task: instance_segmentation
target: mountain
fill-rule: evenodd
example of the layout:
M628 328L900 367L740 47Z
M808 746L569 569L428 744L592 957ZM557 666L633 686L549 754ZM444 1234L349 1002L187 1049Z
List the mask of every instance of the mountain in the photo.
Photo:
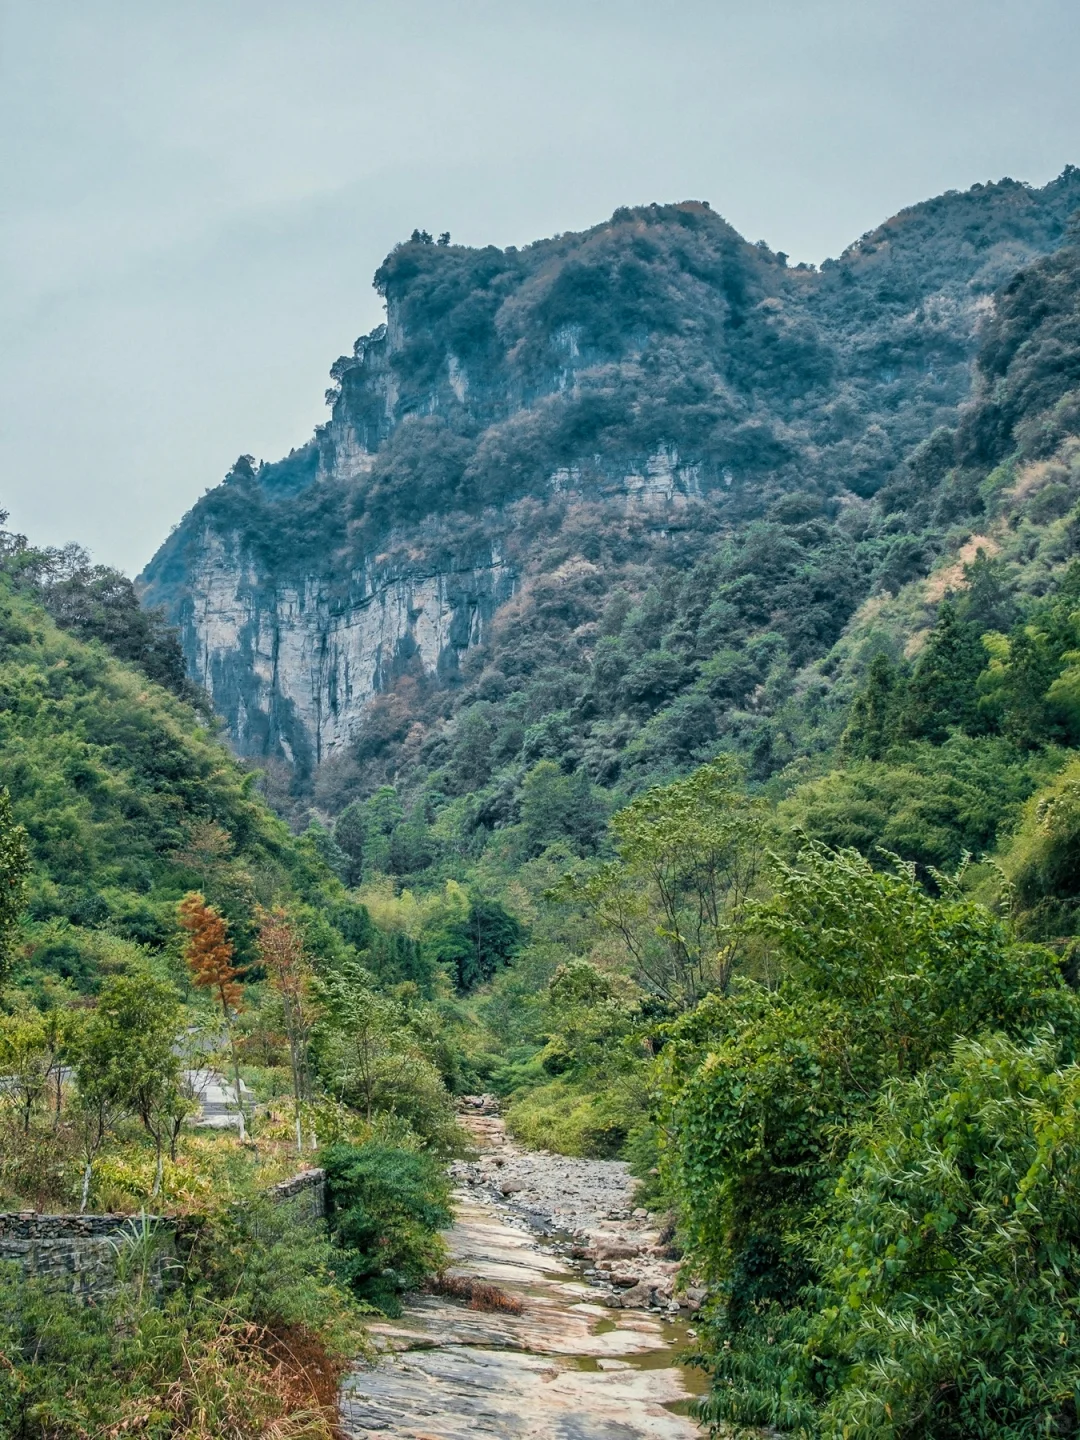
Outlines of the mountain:
M545 759L602 787L629 789L730 747L764 780L798 752L783 707L871 593L891 593L931 569L982 506L973 470L1009 430L1006 404L995 435L969 433L958 465L953 433L972 391L975 358L999 289L1033 261L1060 250L1080 201L1080 171L1072 167L1040 190L1007 179L911 206L816 270L742 238L704 202L622 209L596 228L509 250L464 248L416 231L375 272L388 319L331 367L330 421L283 461L257 464L246 456L184 518L141 576L142 594L178 624L190 675L207 689L238 753L261 762L280 805L333 811L389 782L431 807L486 788L477 822L494 829L519 817L524 778ZM979 383L992 387L1011 343L1003 336Z

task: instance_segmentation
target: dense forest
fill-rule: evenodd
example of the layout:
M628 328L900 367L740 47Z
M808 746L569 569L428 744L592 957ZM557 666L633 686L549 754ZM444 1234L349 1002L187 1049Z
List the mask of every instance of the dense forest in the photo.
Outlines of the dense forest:
M710 1377L702 1421L741 1432L843 1437L1020 1437L1074 1433L1080 1423L1080 1121L1080 250L1061 215L1070 171L1050 196L1007 183L907 211L822 272L788 270L782 256L745 246L706 206L621 214L589 236L544 242L535 255L464 251L416 233L378 273L408 335L408 304L438 308L446 324L397 366L422 400L447 342L476 377L466 414L368 409L364 347L338 367L335 393L376 457L359 481L316 480L315 450L276 467L241 467L200 513L239 515L275 566L273 513L304 532L298 563L344 532L357 547L414 521L422 538L492 523L479 455L514 434L542 459L502 451L498 500L533 557L521 586L443 684L404 664L367 706L348 752L299 777L230 757L165 618L76 550L54 554L5 537L0 665L0 917L4 938L0 1189L5 1207L205 1210L210 1189L226 1197L206 1223L234 1239L218 1266L198 1247L166 1307L121 1293L122 1333L155 1357L136 1384L106 1362L119 1308L89 1317L43 1296L11 1310L0 1344L25 1356L43 1332L63 1337L0 1377L0 1414L18 1436L74 1435L127 1424L172 1395L149 1434L197 1437L190 1390L167 1385L181 1349L197 1354L237 1435L299 1410L274 1379L275 1336L321 1346L331 1372L371 1308L393 1313L402 1292L438 1268L455 1094L495 1090L520 1141L566 1154L626 1158L682 1257L681 1284L705 1286L696 1359ZM528 494L528 476L567 459L556 428L580 424L585 450L633 453L655 440L640 373L679 449L715 456L714 484L663 523L584 488L573 504ZM318 1147L331 1178L331 1227L325 1242L243 1232L238 1203ZM253 1093L249 1146L186 1128L182 1057L237 1070ZM926 275L973 298L971 312L938 317L934 354L911 309ZM585 380L545 393L551 362L537 335L560 333L572 308ZM887 407L880 373L911 360ZM80 1364L104 1378L92 1396L78 1382ZM775 319L803 285L800 319ZM156 574L183 557L182 532ZM732 410L717 419L718 374Z

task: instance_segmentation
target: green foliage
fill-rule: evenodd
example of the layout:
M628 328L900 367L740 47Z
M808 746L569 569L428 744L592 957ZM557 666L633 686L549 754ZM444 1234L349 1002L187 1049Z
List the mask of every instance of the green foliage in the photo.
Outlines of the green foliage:
M14 821L10 797L4 788L0 793L0 984L4 980L10 967L11 949L15 927L25 904L27 878L30 870L30 862L25 829Z
M326 1173L329 1223L337 1254L337 1268L356 1295L390 1314L400 1314L400 1292L414 1287L443 1264L446 1254L437 1232L451 1223L448 1181L437 1161L430 1156L374 1142L361 1146L335 1145L321 1156Z
M283 1207L269 1205L234 1215L205 1226L183 1266L170 1268L170 1287L163 1293L152 1283L160 1240L151 1227L134 1225L119 1249L116 1287L93 1304L11 1273L0 1276L0 1432L14 1440L74 1440L91 1434L142 1433L163 1440L254 1440L273 1432L329 1440L333 1415L304 1372L304 1364L318 1365L331 1381L337 1366L360 1342L356 1310L334 1279L329 1244L309 1226L295 1223Z
M885 758L858 760L800 787L777 808L782 831L804 835L837 849L854 848L876 863L885 863L884 851L916 864L923 879L932 881L931 869L955 870L966 853L978 857L992 851L999 836L1007 834L1019 817L1021 807L1053 767L1054 761L1028 755L1004 740L952 734L942 745L920 742L893 744Z
M920 655L908 684L900 724L901 731L911 737L941 742L952 726L977 734L978 720L976 685L985 663L985 654L976 629L961 620L954 606L946 602L940 607L937 622L924 650Z
M202 725L191 708L102 650L59 631L28 593L0 574L0 598L10 618L7 643L0 647L0 687L6 700L0 715L0 761L9 794L0 817L0 856L14 881L4 894L4 918L15 982L39 993L45 975L60 977L84 992L93 992L110 966L130 964L139 954L131 942L168 955L176 937L175 902L188 890L199 887L228 918L242 964L254 963L254 906L282 891L336 899L342 892L316 847L295 841L252 791L252 781ZM10 923L23 906L22 846L29 855L22 934L15 936Z
M94 1162L118 1120L125 1114L137 1114L154 1139L159 1167L154 1193L160 1184L163 1147L170 1136L174 1138L184 1116L192 1106L181 1090L179 1047L181 1016L175 988L145 971L112 977L104 984L96 1005L76 1028L67 1048L77 1076L79 1121L85 1164L81 1209L86 1209Z
M727 1001L715 996L676 1024L663 1052L670 1109L669 1184L679 1197L694 1261L717 1287L708 1344L715 1385L709 1412L712 1419L790 1427L807 1424L822 1377L815 1372L797 1382L815 1284L821 1278L817 1250L841 1168L883 1088L943 1061L958 1037L1000 1032L1020 1040L1051 1024L1067 1058L1080 1038L1080 1007L1063 983L1055 957L1040 948L1011 945L1002 927L982 907L946 886L941 898L929 897L906 871L883 875L857 855L810 849L796 865L780 865L775 898L755 908L753 924L766 941L779 979L773 988L744 981Z
M837 1186L834 1217L817 1256L826 1278L807 1342L807 1367L831 1377L820 1422L821 1434L842 1436L1018 1437L1071 1432L1077 1425L1076 1397L1080 1387L1080 1318L1077 1314L1080 1244L1075 1198L1080 1176L1080 1069L1059 1064L1059 1047L1050 1037L1029 1048L1001 1038L959 1042L950 1060L888 1089L878 1101L867 1136L851 1156Z
M603 833L605 817L603 804L583 769L567 776L553 760L542 760L526 774L521 787L521 818L528 855L538 855L550 844L570 840L579 854L595 853Z
M727 756L696 770L688 779L649 790L612 817L611 830L618 858L585 875L568 875L554 894L586 906L602 926L620 938L640 984L674 1005L690 1006L712 988L724 989L742 954L742 912L756 882L763 851L765 824L762 808L743 794L739 767Z
M1073 755L1053 782L1037 793L1027 804L1019 828L1002 861L1018 923L1023 932L1033 937L1059 940L1075 934L1080 906L1080 761Z
M429 1007L408 1004L391 994L380 993L369 974L347 962L317 984L323 1007L323 1018L315 1034L313 1044L316 1066L329 1092L358 1112L369 1124L381 1117L394 1117L422 1142L441 1152L454 1149L455 1124L440 1065L444 1029Z
M532 1059L532 1074L526 1073L520 1080L540 1079L540 1084L520 1085L506 1116L509 1132L527 1144L567 1154L612 1157L622 1154L629 1138L648 1121L649 1083L643 1062L664 1011L624 976L603 971L580 959L559 966L547 986L541 1023L546 1042Z
M42 601L59 626L83 640L100 642L112 655L139 667L147 677L182 699L203 705L207 704L187 677L185 661L176 632L167 622L162 610L143 608L132 580L110 567L92 565L88 555L79 546L69 546L57 554L44 552L48 558L38 586Z
M467 994L491 980L501 967L510 963L522 944L525 932L519 921L500 903L474 894L470 897L467 915L450 921L431 941L433 952L441 963L450 970L458 994Z

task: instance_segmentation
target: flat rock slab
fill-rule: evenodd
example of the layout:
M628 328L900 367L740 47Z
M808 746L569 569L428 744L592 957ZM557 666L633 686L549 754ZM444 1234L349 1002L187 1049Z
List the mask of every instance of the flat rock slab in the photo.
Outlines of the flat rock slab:
M701 1432L681 1411L700 1378L676 1365L678 1352L691 1342L684 1324L653 1313L607 1309L602 1292L584 1283L578 1273L490 1200L464 1189L456 1195L456 1223L446 1237L452 1258L451 1272L490 1282L522 1302L521 1314L479 1311L438 1295L417 1296L400 1319L370 1327L382 1354L373 1366L354 1369L342 1388L344 1433L353 1438L384 1436L412 1440L615 1440L688 1440Z

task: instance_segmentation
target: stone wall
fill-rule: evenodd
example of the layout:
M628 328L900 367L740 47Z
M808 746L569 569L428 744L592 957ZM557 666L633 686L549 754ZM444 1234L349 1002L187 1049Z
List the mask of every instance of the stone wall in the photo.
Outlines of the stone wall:
M127 1247L139 1243L148 1227L154 1238L151 1272L152 1282L159 1287L165 1283L170 1268L176 1264L177 1247L198 1223L197 1217L134 1216L127 1214L46 1214L25 1212L0 1214L0 1262L16 1262L27 1276L38 1278L53 1287L84 1296L106 1293L114 1285L117 1261ZM287 1205L299 1223L319 1223L325 1215L325 1173L314 1168L298 1174L270 1188L267 1196L277 1204Z
M298 1173L272 1187L268 1193L271 1199L280 1204L288 1204L295 1218L313 1222L324 1219L326 1212L325 1189L325 1172L320 1169L312 1169Z
M167 1270L175 1260L176 1222L170 1218L116 1214L44 1214L26 1212L15 1214L0 1214L0 1262L17 1262L25 1274L41 1280L53 1287L83 1295L106 1292L114 1283L117 1263L126 1248L138 1243L148 1230L155 1240L151 1265L152 1280L159 1287Z

